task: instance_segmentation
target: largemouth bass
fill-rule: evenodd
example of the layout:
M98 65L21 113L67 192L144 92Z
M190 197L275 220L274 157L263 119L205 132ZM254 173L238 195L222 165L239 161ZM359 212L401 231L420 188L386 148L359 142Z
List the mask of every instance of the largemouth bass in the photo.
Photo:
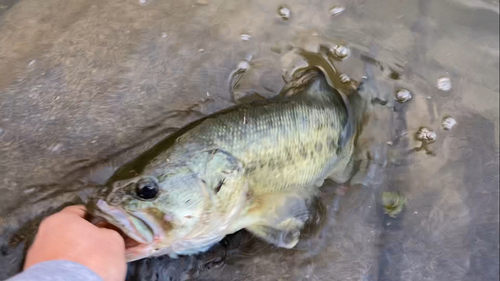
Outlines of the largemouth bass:
M109 183L111 191L107 197L94 202L93 213L105 219L122 230L134 244L127 249L127 261L166 254L172 257L206 251L226 235L244 229L265 240L280 247L291 248L297 244L302 227L309 217L306 201L317 194L318 188L328 176L343 182L350 166L354 142L355 127L349 120L349 104L341 94L327 85L322 75L312 80L301 94L237 106L212 115L187 127L168 148L160 144L151 151L146 153L129 166L134 166L136 175L130 178L113 177Z

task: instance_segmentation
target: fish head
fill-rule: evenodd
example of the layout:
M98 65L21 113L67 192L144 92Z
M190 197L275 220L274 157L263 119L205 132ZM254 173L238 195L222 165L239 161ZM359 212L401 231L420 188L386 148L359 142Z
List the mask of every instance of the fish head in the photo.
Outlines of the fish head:
M247 191L247 187L241 163L231 155L217 150L204 152L186 158L182 161L170 163L163 165L149 165L140 176L112 183L111 191L107 197L96 201L94 211L96 215L103 218L120 229L128 241L126 254L128 262L150 256L188 254L199 252L204 250L224 237L229 226L234 220L244 205Z

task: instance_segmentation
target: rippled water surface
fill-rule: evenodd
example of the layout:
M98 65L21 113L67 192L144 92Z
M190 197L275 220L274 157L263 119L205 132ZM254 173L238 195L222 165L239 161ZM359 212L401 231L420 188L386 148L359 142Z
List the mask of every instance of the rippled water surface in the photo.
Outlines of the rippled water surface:
M20 271L24 251L35 231L37 221L64 205L83 201L96 190L93 186L106 180L115 169L187 123L255 96L271 97L280 92L296 69L313 62L293 51L299 49L314 53L340 45L348 47L349 55L344 60L331 60L340 72L355 81L365 81L360 94L371 103L371 117L358 141L359 172L348 187L326 182L318 205L325 223L306 237L292 250L276 249L243 231L228 237L206 254L173 260L163 257L134 262L129 267L128 280L497 280L499 270L499 2L494 0L455 0L311 1L125 0L100 1L62 0L0 0L0 269L0 279ZM398 192L408 198L403 210L395 219L383 213L382 198L383 192ZM340 56L347 50L337 50Z

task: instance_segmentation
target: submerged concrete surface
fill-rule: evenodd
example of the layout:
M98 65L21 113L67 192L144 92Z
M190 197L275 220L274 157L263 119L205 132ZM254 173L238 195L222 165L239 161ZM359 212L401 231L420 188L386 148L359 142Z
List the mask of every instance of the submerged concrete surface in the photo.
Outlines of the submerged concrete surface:
M88 187L74 184L78 178L94 179L130 159L170 132L164 128L176 127L232 104L227 81L239 62L251 55L263 74L255 78L252 85L265 95L277 93L283 85L280 60L288 42L307 47L318 38L347 41L354 50L379 61L385 69L354 56L342 62L341 69L357 80L364 74L370 79L366 91L391 105L395 91L403 86L412 92L414 98L402 106L380 107L380 118L370 123L371 134L363 145L371 153L370 180L350 188L345 195L337 195L328 183L324 188L323 202L328 208L327 223L318 233L300 243L295 250L276 250L243 232L234 235L205 255L171 260L165 257L140 261L130 265L128 280L497 280L499 272L499 173L499 1L462 0L452 1L408 0L360 1L286 1L292 16L285 22L277 13L280 1L172 1L150 0L142 4L133 0L94 1L68 0L0 0L0 221L2 232L0 250L0 279L19 272L24 247L36 229L27 222L43 217L62 205L76 202L87 194ZM404 211L396 220L385 216L380 205L381 191L399 191L409 199ZM419 144L411 138L421 125L437 131L437 141L430 146L436 156L410 150ZM448 92L437 90L436 83L441 76L450 76L453 88ZM441 130L441 120L450 115L458 122L450 131ZM345 11L333 17L328 12L335 5L344 5ZM391 72L399 72L399 80L391 79ZM241 40L241 34L252 35L248 41ZM186 110L172 116L172 110Z

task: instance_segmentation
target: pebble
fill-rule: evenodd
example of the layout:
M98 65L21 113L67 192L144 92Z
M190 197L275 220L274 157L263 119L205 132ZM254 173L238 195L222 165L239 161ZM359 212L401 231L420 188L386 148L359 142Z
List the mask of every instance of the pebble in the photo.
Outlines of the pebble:
M59 143L53 145L48 149L52 150L50 151L55 153L58 152L63 148L63 144Z
M349 56L350 52L350 50L347 46L343 45L336 45L333 49L333 53L337 58L342 59L343 59Z
M333 7L329 10L330 16L335 16L341 14L345 9L345 7L341 6L335 6Z
M428 143L436 141L437 135L434 131L428 130L430 129L423 127L425 128L421 128L417 133L416 136L418 140L423 141Z
M241 34L240 38L242 39L240 40L247 41L251 39L251 35L247 34Z
M23 193L28 194L32 193L37 190L35 189L37 188L32 187L34 188L29 188L24 190Z
M4 129L0 128L0 138L4 133L5 132Z
M241 61L238 65L238 69L241 70L248 70L250 65L249 66L249 62L247 61Z
M339 76L341 77L340 78L342 82L343 83L347 83L351 81L350 77L348 75L344 74L343 74Z
M443 91L447 91L451 90L452 87L451 80L449 77L442 77L438 79L437 83L437 87L438 89Z
M146 4L147 1L145 0L139 0L139 4L143 5Z
M445 130L449 130L454 126L455 126L457 122L456 121L454 118L450 117L447 117L443 120L442 125Z
M245 56L245 60L249 62L253 59L253 55L252 54L248 54L246 55Z
M278 10L278 14L280 15L282 19L287 20L289 19L291 15L291 10L284 6L281 6Z
M167 33L162 33L162 36L161 37L165 39L166 38L168 37Z
M412 98L412 94L408 90L404 89L400 89L396 94L396 99L401 103L407 102L408 101Z

